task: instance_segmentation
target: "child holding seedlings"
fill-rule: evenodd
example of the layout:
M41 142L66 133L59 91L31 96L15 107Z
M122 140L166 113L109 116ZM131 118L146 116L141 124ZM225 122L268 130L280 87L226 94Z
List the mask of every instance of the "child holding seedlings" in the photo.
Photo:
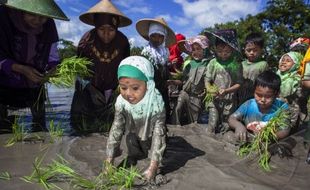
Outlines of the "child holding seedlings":
M205 78L206 68L208 61L207 59L204 59L205 51L209 46L209 42L206 36L198 35L198 36L191 38L187 40L183 43L179 43L180 49L182 52L186 51L190 53L192 58L189 64L184 68L183 73L183 77L182 81L178 80L172 80L167 82L179 85L183 85L182 90L178 97L177 104L173 112L173 119L172 124L181 125L181 119L183 111L185 111L187 118L186 120L190 123L197 122L199 114L202 108L202 101L205 94Z
M150 180L154 178L163 155L166 145L165 139L166 135L165 126L165 110L163 101L161 95L155 87L154 79L154 70L152 65L146 58L139 56L130 56L122 61L118 69L118 77L120 89L120 94L117 99L115 105L115 116L107 143L107 162L113 163L113 161L120 144L122 137L125 133L128 152L127 162L130 164L136 164L137 160L146 158L149 151L149 156L151 160L149 167L144 173L146 179Z
M39 131L46 130L45 115L45 98L44 76L47 72L51 71L61 62L58 54L57 43L59 40L54 19L69 20L53 0L38 0L20 1L8 0L6 1L1 1L0 12L0 39L1 37L0 46L0 128L7 127L11 132L11 124L8 120L8 108L30 108L32 115L32 131Z
M255 80L259 74L266 70L267 70L268 66L267 62L262 59L262 54L264 46L264 40L262 34L258 33L250 33L250 34L246 36L244 52L247 59L242 62L243 72L244 81L242 85L242 88L239 89L238 94L239 102L237 103L241 104L247 100L253 98L254 90L253 86Z
M254 98L247 101L240 106L229 118L229 125L232 130L234 130L234 137L229 130L225 135L227 140L234 142L241 141L245 141L249 140L250 133L257 133L266 126L268 121L273 118L280 109L287 111L289 107L285 102L277 98L280 92L281 80L279 76L275 73L271 71L264 71L263 73L259 74L255 81L254 86ZM290 129L290 121L287 121L285 126L278 126L278 130L276 134L277 139L281 139L289 135ZM289 120L289 117L286 118Z
M233 109L236 103L234 102L233 97L235 93L240 87L243 81L242 74L241 76L242 70L241 63L238 62L238 56L239 52L238 43L236 37L236 31L232 29L226 29L224 30L219 30L213 33L206 32L206 34L210 40L212 40L214 46L215 58L212 59L207 66L206 71L206 88L207 93L211 93L213 97L209 103L207 103L206 108L209 112L209 119L207 129L207 134L213 134L216 132L225 132L228 128L227 120Z
M286 102L290 105L291 113L292 113L291 122L293 125L297 125L297 122L300 111L300 107L298 103L299 99L301 96L301 77L298 71L301 62L303 58L302 54L292 51L283 55L280 60L277 72L281 79L280 98Z
M174 33L172 29L167 25L166 21L162 18L154 18L156 19L148 18L139 20L136 24L136 28L139 34L145 39L150 42L142 49L141 55L145 56L153 64L154 68L154 80L157 88L163 97L167 114L167 120L170 114L170 109L168 92L167 83L166 83L169 78L169 71L168 67L169 55L169 51L168 47L176 43L176 38Z

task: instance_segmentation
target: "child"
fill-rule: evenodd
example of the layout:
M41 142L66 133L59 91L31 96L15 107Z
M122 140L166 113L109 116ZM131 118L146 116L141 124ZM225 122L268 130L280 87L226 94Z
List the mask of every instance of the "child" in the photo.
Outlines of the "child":
M173 113L173 124L177 125L181 124L182 111L186 110L187 120L191 123L197 122L199 113L200 113L202 106L202 102L205 92L205 82L206 64L208 63L206 59L204 59L205 51L209 46L208 39L204 36L200 35L189 39L184 42L186 43L179 43L184 46L179 49L184 52L184 48L191 54L192 58L190 62L185 68L183 72L183 81L168 81L179 85L183 83L183 89L180 93L177 102L176 106Z
M236 139L234 140L246 141L249 136L247 129L251 125L256 123L257 124L266 125L260 122L268 122L271 118L275 116L276 112L280 109L288 110L288 105L284 102L278 99L277 98L280 92L281 80L279 76L271 71L265 71L256 78L254 85L254 98L247 101L240 106L229 118L229 124L230 128L234 130ZM279 140L289 135L290 128L290 124L286 126L279 126L280 130L276 132L276 135Z
M155 87L153 78L154 76L154 71L152 65L146 58L139 56L130 56L122 61L118 69L118 77L120 89L120 94L117 99L115 106L115 116L107 143L107 161L112 163L115 156L115 152L119 148L122 136L126 134L126 143L128 150L128 160L134 164L139 159L146 158L149 150L151 150L149 156L151 160L150 164L145 173L145 175L148 180L152 179L155 175L162 158L166 145L165 138L166 134L165 127L165 111L162 97Z
M178 42L185 40L185 36L181 34L176 34L176 43L169 47L169 66L169 71L172 72L176 72L176 70L182 70L182 65L184 61L182 55L181 57L182 52L180 50L178 46Z
M281 80L280 96L283 100L289 104L293 114L291 120L292 124L295 125L299 116L300 108L298 104L298 101L301 96L301 77L298 72L299 67L303 57L300 53L291 51L291 52L285 54L280 58L277 74L280 76Z
M172 44L176 43L176 39L175 35L173 31L167 24L163 18L156 18L154 19L145 19L139 20L136 24L136 28L139 34L145 39L149 42L147 46L143 48L141 54L149 59L153 65L155 70L154 79L157 88L163 97L167 114L167 120L170 113L169 99L168 94L168 90L166 82L169 78L168 61L169 55L169 51L167 47L171 46Z
M236 31L232 29L228 29L224 30L219 30L214 33L205 32L215 45L215 50L214 50L216 57L210 61L207 67L206 76L206 82L207 92L211 92L211 85L215 85L218 90L214 95L213 101L206 107L209 112L209 120L207 129L207 133L211 134L215 133L217 128L217 132L221 132L225 131L228 127L227 121L228 117L231 113L235 104L233 100L233 96L235 92L239 89L243 81L241 73L242 73L242 69L241 65L237 60L237 56L239 52L238 43L236 37ZM219 128L218 124L222 124Z
M239 104L241 104L247 100L253 98L254 90L253 85L255 80L259 74L266 70L267 70L268 66L267 62L263 60L262 59L262 55L264 44L264 40L261 34L259 33L251 33L246 37L245 44L245 50L244 48L246 58L247 59L242 62L243 72L244 82L241 89L240 88L238 92Z

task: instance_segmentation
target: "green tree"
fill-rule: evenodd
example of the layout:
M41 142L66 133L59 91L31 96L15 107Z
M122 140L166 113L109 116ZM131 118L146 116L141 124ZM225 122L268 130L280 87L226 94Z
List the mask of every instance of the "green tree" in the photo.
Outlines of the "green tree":
M74 56L76 56L77 52L77 48L72 41L64 40L65 39L60 39L59 44L59 51L60 59L63 60L64 58L68 58Z
M248 34L252 32L262 32L264 36L265 40L265 55L266 59L271 66L276 66L281 55L288 51L289 51L289 43L295 39L302 36L310 37L310 8L308 3L306 3L302 0L269 0L266 7L264 11L256 15L247 15L246 18L231 22L220 24L216 24L212 27L206 28L206 30L211 30L233 28L237 30L238 35L238 39L242 47L244 46L243 42Z
M139 47L135 46L130 49L130 54L131 56L136 55L141 55L141 53L143 49L143 47Z

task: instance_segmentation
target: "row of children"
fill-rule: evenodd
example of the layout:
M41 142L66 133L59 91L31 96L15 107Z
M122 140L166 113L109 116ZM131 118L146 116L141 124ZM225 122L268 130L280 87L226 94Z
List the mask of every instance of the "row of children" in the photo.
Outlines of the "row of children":
M305 72L303 79L299 72L300 66L303 59L300 47L308 47L303 43L298 43L292 46L292 51L284 54L279 61L279 65L275 72L272 72L267 62L263 60L262 55L264 47L264 40L262 35L258 33L252 33L247 36L244 49L246 57L245 61L239 62L240 55L235 30L227 29L225 30L219 30L213 33L206 32L206 36L197 36L179 43L181 50L190 54L192 59L188 65L186 65L183 71L183 81L178 81L172 80L167 82L177 85L182 85L182 90L179 95L178 100L173 113L172 124L180 125L184 110L187 116L187 120L191 123L198 122L199 116L203 109L207 110L209 115L208 119L207 132L210 134L221 132L225 132L231 129L235 130L236 136L239 140L245 140L246 134L245 126L254 124L252 122L262 121L267 122L274 114L278 108L283 107L284 102L288 104L291 111L290 122L292 126L298 126L301 119L304 119L304 115L300 118L301 109L300 106L303 101L303 112L306 113L305 93L302 92L302 88L306 89L308 81L308 71ZM260 86L274 91L266 97L266 92L256 92ZM211 60L206 57L206 52L212 51L215 56ZM283 138L289 134L289 130L278 137ZM259 99L263 99L263 103L259 103ZM278 102L278 97L283 101ZM212 47L208 46L212 43Z

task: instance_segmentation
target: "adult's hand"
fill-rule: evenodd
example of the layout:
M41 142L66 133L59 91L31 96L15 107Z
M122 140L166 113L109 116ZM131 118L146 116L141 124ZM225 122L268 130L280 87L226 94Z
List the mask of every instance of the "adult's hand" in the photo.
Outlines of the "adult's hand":
M25 76L26 77L31 81L35 83L41 83L43 80L43 74L38 71L34 68L33 67L19 64L13 64L12 66L12 70Z

